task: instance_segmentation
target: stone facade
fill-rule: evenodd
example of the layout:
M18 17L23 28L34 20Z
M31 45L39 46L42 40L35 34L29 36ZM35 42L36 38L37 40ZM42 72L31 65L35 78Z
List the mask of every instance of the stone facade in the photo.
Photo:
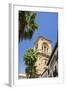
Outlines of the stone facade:
M53 50L51 55L47 64L48 69L44 70L46 71L42 73L44 74L41 75L41 77L57 77L58 75L58 44L57 42Z
M39 37L38 38L35 43L34 48L35 51L37 51L38 59L37 57L36 68L38 76L42 75L42 74L47 68L47 64L52 51L51 42L51 41L41 36Z
M55 47L52 53L48 63L48 76L51 77L57 77L58 75L58 43L56 43Z

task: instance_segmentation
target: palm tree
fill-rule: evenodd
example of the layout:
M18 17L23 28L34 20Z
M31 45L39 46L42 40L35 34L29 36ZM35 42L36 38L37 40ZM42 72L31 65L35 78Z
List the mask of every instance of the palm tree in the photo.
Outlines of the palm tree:
M37 31L38 27L38 26L35 21L36 15L36 13L35 12L27 11L19 11L19 41L25 39L31 39L36 29Z
M27 78L32 78L36 77L37 73L36 75L37 71L36 73L36 68L35 64L37 59L37 54L34 50L30 48L30 49L27 50L24 55L24 62L26 66L25 73L26 71Z

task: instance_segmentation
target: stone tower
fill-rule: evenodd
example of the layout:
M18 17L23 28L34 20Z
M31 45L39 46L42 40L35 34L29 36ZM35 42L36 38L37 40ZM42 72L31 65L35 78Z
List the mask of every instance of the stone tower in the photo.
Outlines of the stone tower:
M39 36L35 43L34 48L35 52L36 50L37 52L38 57L36 63L36 68L38 76L42 74L47 68L47 64L52 51L51 42L51 41L41 36Z

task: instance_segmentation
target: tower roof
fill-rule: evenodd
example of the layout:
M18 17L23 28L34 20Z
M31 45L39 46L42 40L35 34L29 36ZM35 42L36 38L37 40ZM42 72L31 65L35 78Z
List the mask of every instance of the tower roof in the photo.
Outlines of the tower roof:
M38 41L40 38L46 40L50 43L52 42L52 41L42 36L39 36L35 42L35 43L38 42Z

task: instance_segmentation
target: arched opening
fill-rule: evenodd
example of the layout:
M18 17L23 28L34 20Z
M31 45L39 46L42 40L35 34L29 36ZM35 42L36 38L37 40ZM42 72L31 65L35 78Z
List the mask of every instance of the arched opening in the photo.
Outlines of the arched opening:
M55 70L53 72L53 76L55 77L59 76L58 75L57 67L55 65Z
M44 53L48 53L49 49L49 47L47 43L45 42L43 42L42 46L42 50Z

